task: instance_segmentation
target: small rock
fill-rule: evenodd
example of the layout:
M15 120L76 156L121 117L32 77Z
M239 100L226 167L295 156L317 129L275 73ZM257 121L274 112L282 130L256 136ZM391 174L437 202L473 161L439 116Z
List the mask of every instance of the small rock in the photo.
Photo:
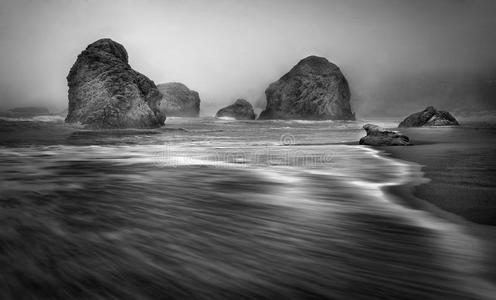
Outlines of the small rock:
M377 125L369 124L363 125L363 128L367 134L366 136L361 138L359 142L360 145L383 146L403 146L412 145L408 137L398 132L394 131L385 130Z
M233 104L228 106L221 109L217 112L216 117L229 117L234 118L238 120L253 120L257 117L254 112L253 107L247 100L241 99L237 99Z
M198 117L200 109L200 98L198 92L191 90L185 85L181 83L177 82L166 83L157 85L157 87L162 94L163 94L163 98L160 109L168 116L179 117Z
M447 111L440 111L436 110L433 106L430 106L423 110L423 111L412 114L406 118L400 123L398 127L412 127L435 126L454 126L459 125L458 121Z

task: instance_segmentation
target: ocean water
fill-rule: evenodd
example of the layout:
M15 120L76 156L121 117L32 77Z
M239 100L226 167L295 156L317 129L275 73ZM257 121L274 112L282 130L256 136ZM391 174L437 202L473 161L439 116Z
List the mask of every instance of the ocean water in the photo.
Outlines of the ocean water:
M209 118L190 119L170 118L164 128L144 130L87 130L64 124L61 118L44 116L27 119L0 119L0 299L388 299L494 299L496 289L481 273L483 244L461 225L437 217L428 212L405 207L398 197L388 193L388 187L405 184L419 184L426 181L417 164L393 159L376 150L356 144L363 133L363 122L313 121L238 121ZM396 123L374 120L383 127L391 127Z

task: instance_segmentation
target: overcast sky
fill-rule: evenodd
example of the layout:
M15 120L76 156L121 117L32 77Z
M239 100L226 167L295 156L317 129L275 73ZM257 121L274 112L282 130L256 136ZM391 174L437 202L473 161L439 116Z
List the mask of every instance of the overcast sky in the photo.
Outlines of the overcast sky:
M100 38L109 37L123 44L127 49L131 66L158 83L180 81L199 92L205 107L227 104L236 98L243 97L254 103L263 101L265 88L286 72L301 59L312 54L323 56L340 66L350 83L352 91L352 105L359 115L373 114L382 110L393 114L419 108L431 103L447 108L495 109L496 105L493 97L496 84L496 1L441 0L437 1L415 0L269 1L248 0L244 1L226 0L209 1L93 0L82 1L70 0L1 0L0 5L0 99L3 108L35 104L45 105L52 109L64 109L67 105L67 74L79 53L90 43Z

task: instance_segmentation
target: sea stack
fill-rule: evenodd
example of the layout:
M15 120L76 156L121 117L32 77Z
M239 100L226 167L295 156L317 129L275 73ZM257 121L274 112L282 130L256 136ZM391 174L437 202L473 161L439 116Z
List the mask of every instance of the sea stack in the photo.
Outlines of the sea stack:
M458 121L447 111L440 111L436 109L431 105L422 111L410 115L401 122L398 127L405 127L442 126L454 126L459 125Z
M367 124L362 127L366 132L366 136L361 138L359 142L360 145L383 146L403 146L412 145L408 137L398 132L394 131L385 130L380 127L376 125L371 124Z
M157 85L157 87L163 96L161 107L161 111L166 114L164 115L175 117L198 117L200 109L200 98L198 92L191 90L185 85L181 83L177 82L171 82Z
M216 117L227 117L234 118L238 120L254 120L256 117L253 107L247 100L243 99L237 99L233 104L228 106L221 109L217 112Z
M338 67L323 57L309 56L301 61L277 81L269 85L265 92L267 103L266 109L261 114L259 119L295 119L318 120L355 120L355 115L351 112L350 99L350 90L346 79Z
M166 116L159 110L162 96L152 80L132 69L128 62L128 53L122 45L110 39L101 39L89 45L78 57L67 77L69 89L69 107L66 122L71 123L79 123L91 128L149 128L163 126Z

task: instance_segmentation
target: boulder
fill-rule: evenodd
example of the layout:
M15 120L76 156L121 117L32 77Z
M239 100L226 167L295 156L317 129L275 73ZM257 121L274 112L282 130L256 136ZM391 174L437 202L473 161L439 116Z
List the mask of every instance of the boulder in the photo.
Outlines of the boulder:
M69 89L69 107L66 122L71 123L79 123L91 128L144 128L159 127L164 124L165 116L159 109L162 96L151 79L132 69L128 62L128 54L122 45L110 39L101 39L89 45L79 54L67 77Z
M328 61L325 57L309 56L301 61L277 81L269 85L265 92L267 101L266 108L261 114L259 119L299 119L322 120L330 119L337 120L355 120L355 115L351 112L350 99L350 91L347 80L336 65Z
M253 120L257 117L254 112L253 107L247 100L241 99L237 99L233 104L228 106L221 109L217 112L216 117L229 117L234 118L238 120Z
M403 120L399 125L399 127L411 127L434 126L448 126L459 125L458 121L447 111L440 111L431 106L430 106L423 110L423 111L412 114Z
M200 109L200 98L198 92L191 90L185 85L181 83L177 82L169 82L171 83L160 84L156 86L162 94L163 98L160 110L168 116L183 117L198 117Z
M371 124L367 124L363 126L363 128L367 134L366 136L361 138L359 142L360 145L383 146L403 146L412 145L408 137L396 131L385 130L380 127L376 125Z

